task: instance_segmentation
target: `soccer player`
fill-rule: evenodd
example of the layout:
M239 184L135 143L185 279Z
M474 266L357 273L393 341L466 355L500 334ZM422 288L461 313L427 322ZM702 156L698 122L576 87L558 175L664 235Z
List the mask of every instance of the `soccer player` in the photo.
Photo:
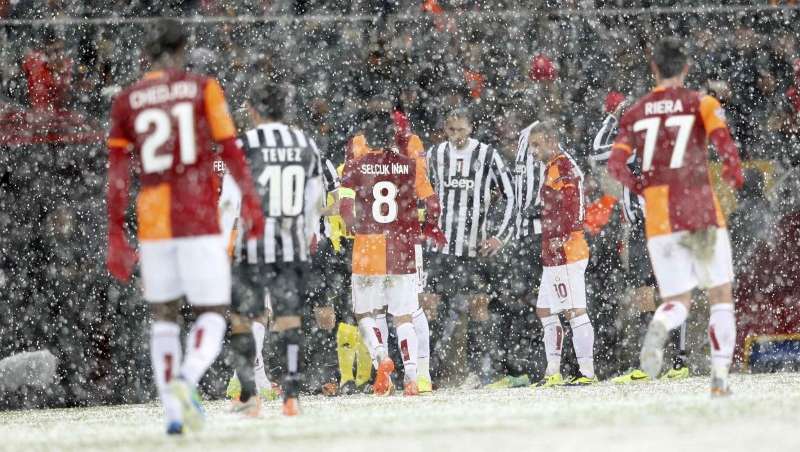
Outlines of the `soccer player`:
M514 187L509 173L499 151L470 137L472 130L472 117L467 109L456 109L447 114L444 131L449 139L428 149L427 160L431 183L442 202L442 213L438 220L447 240L446 246L431 250L428 280L431 290L440 297L448 312L438 346L440 355L449 351L446 344L458 324L462 312L468 312L470 320L467 333L468 363L471 374L463 386L473 387L488 383L488 345L491 333L489 310L488 277L483 267L486 259L492 258L513 235ZM499 208L501 220L490 227L490 211Z
M250 114L253 122L258 125L245 133L242 142L258 186L266 222L263 236L236 243L233 294L237 312L256 318L263 315L264 301L267 297L275 317L273 328L277 333L277 352L280 357L282 375L283 414L290 417L299 414L298 400L303 364L303 339L301 331L301 312L307 296L306 289L311 267L310 251L320 220L320 212L322 208L323 190L320 153L314 141L308 134L284 123L287 93L285 88L271 83L255 85L249 96ZM252 379L246 382L244 378L247 361L241 360L242 370L237 372L242 384L241 400L255 392ZM242 345L241 351L246 351L252 364L256 350L249 345ZM249 328L249 324L242 328L242 342L247 341ZM247 376L252 375L252 370L247 370Z
M669 332L685 322L691 305L691 291L695 288L706 288L711 306L708 331L712 364L711 393L716 396L729 394L728 375L735 343L735 319L731 285L733 278L731 251L725 220L709 181L707 144L710 139L723 161L723 178L734 187L741 187L743 178L738 151L725 124L723 111L718 101L711 97L683 87L683 83L689 69L688 56L682 42L674 38L666 38L655 44L650 65L658 87L632 105L621 118L618 133L608 165L610 174L635 193L643 195L645 202L645 230L650 258L663 302L656 311L646 334L640 357L641 369L653 378L661 371L665 343ZM641 175L637 176L628 168L627 161L634 152L641 163Z
M608 175L605 165L610 155L614 137L617 133L618 120L625 106L625 98L622 93L611 91L606 99L605 108L607 115L593 143L593 153L590 158L602 182L600 187L608 187L604 196L610 196L614 199L620 198L623 213L631 227L628 239L628 264L627 279L632 288L631 295L634 306L639 311L638 324L639 339L641 343L656 309L655 295L656 283L646 246L644 222L644 204L640 196L626 187L622 187ZM678 329L674 330L671 335L672 346L676 350L671 368L661 378L668 379L680 379L688 377L689 371L685 361L686 355L685 344L686 322ZM649 376L640 369L637 360L635 367L628 372L612 379L614 383L621 384L649 380ZM627 163L633 174L641 174L640 163L632 155Z
M125 282L130 278L136 256L124 232L125 213L129 203L130 157L136 161L141 187L136 204L143 290L151 312L151 353L154 377L165 410L168 434L180 434L185 429L197 429L202 425L203 413L196 391L198 381L219 354L226 329L225 313L231 297L231 276L225 238L220 234L213 165L217 150L242 191L242 229L248 238L263 233L264 221L249 170L236 140L235 131L221 87L215 79L185 71L183 67L186 37L181 26L173 21L164 21L157 26L145 49L152 62L152 71L116 96L112 105L108 143L109 166L107 206L109 218L107 267L112 275ZM189 333L183 360L178 321L183 296L187 298L197 317Z
M422 307L421 307L412 314L412 321L418 338L418 350L417 383L420 394L430 394L433 389L430 370L431 338L430 328L427 316ZM395 138L394 142L400 153L414 159L420 159L424 161L419 164L424 164L425 152L421 139L411 131L411 126L406 116L400 110L393 110L391 114L395 125ZM358 158L368 152L370 148L363 133L357 133L348 143L346 151L346 159ZM388 324L386 316L386 305L383 310L377 313L375 317L377 330L378 345L386 348L388 336ZM420 299L424 301L429 294L422 294L425 277L424 273L423 256L418 255L417 267ZM420 216L423 223L425 214L423 205ZM371 354L375 355L375 349L370 349ZM383 97L379 97L376 101L380 102ZM376 362L375 367L380 364Z
M536 312L542 323L547 364L545 376L535 387L548 387L560 385L588 385L596 382L593 363L594 331L586 310L585 270L588 264L589 250L583 231L584 221L583 174L572 156L560 146L560 137L557 124L551 119L538 122L531 127L529 139L529 148L541 162L545 162L545 178L541 189L542 255L543 270L536 307ZM573 336L573 344L580 372L570 380L566 382L560 374L563 329L559 315L562 311L571 325Z
M420 240L423 235L441 243L443 236L437 225L440 208L438 200L428 180L423 160L402 155L394 144L395 129L391 116L384 112L373 113L364 125L364 137L372 147L369 151L346 162L340 189L342 218L355 232L352 265L353 309L363 338L375 352L378 370L373 388L376 395L389 395L394 388L391 378L395 366L376 335L375 317L387 305L397 330L398 344L405 370L404 393L409 396L418 395L417 374L418 342L411 315L419 309L417 293L418 284L416 271L417 257L421 252ZM416 204L423 199L426 209L426 222L421 228Z

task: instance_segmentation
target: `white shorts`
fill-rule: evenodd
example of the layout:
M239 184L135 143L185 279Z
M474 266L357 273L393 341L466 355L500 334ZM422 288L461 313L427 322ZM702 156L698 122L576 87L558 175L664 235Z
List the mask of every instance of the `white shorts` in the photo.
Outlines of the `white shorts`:
M670 297L689 292L695 288L707 289L733 282L734 275L732 261L732 254L728 231L720 227L717 231L713 255L709 261L705 262L701 261L679 242L690 232L682 231L650 238L647 242L653 269L658 285L660 294L662 298Z
M588 258L575 262L558 266L544 266L536 306L540 309L549 309L552 314L571 309L583 309L587 307L586 297L585 274L588 263Z
M190 304L202 306L225 305L230 304L231 294L231 265L226 250L226 240L220 235L206 235L202 236L146 241L142 241L140 247L141 270L144 298L151 303L162 303L177 299L185 295Z
M353 309L356 314L364 314L388 306L388 311L392 316L411 315L419 308L417 274L391 275L354 275L352 277L352 289Z

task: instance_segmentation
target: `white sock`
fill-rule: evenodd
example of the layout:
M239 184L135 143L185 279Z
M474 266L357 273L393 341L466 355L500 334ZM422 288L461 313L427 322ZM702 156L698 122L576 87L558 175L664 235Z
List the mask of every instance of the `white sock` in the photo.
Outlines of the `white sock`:
M223 316L214 312L207 312L198 316L187 337L186 352L186 357L181 370L181 376L195 387L206 371L214 362L221 350L226 328L226 322Z
M652 320L661 322L666 328L669 331L679 327L685 322L688 316L688 311L684 304L679 302L669 302L665 303L662 303L657 309Z
M734 310L733 304L713 304L710 309L710 314L708 332L709 339L711 347L711 365L716 375L726 376L730 367L736 339L736 330Z
M417 364L417 369L418 375L429 380L431 379L430 372L430 330L428 320L422 308L419 308L413 315L413 323L419 345L418 349Z
M583 314L570 320L570 325L572 329L572 335L573 345L581 374L586 377L591 378L595 377L593 361L594 329L587 314Z
M377 369L380 360L382 360L385 350L379 341L377 336L378 332L374 317L365 317L358 321L358 325L359 331L372 359L374 367Z
M164 406L167 422L181 421L181 409L178 401L172 395L168 388L169 381L176 376L181 362L180 326L176 323L163 321L154 321L151 327L151 361L155 380L159 396Z
M398 345L402 356L405 373L405 380L416 382L417 378L418 340L413 323L405 323L397 327Z
M389 349L387 344L388 340L388 325L387 321L386 314L378 314L375 318L376 326L378 329L378 339L380 343L385 347L383 348Z
M558 315L552 315L540 319L543 326L543 332L547 363L546 376L548 376L560 373L561 355L563 340L563 329Z
M263 349L266 332L265 325L259 322L252 322L252 330L255 342L256 356L254 364L255 382L258 390L267 389L271 389L271 384L266 373L264 360L263 357Z

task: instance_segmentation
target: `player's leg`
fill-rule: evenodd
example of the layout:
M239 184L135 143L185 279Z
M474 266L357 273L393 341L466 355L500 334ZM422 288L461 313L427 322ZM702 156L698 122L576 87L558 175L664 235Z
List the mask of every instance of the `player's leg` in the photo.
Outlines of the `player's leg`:
M557 312L551 311L552 301L556 296L554 285L555 267L544 267L543 271L536 304L536 314L542 323L543 335L547 365L543 379L533 385L533 387L549 387L563 384L563 379L560 372L561 362L561 356L564 334L563 326Z
M418 342L417 363L417 383L419 392L423 394L432 392L432 384L430 372L430 329L427 317L423 309L420 306L412 315L412 322L414 327Z
M304 337L301 330L302 322L301 312L307 296L306 281L311 270L310 264L303 262L288 264L272 264L276 277L269 288L275 317L274 330L277 334L276 348L282 372L281 385L283 397L283 414L287 416L294 416L299 414L298 400L304 364Z
M150 304L150 310L152 319L150 345L153 373L160 400L163 404L167 421L167 434L182 434L183 417L180 404L171 391L169 386L173 378L177 376L182 358L182 349L180 339L180 329L179 322L182 299L167 302Z
M380 363L387 355L386 350L379 338L380 332L376 323L374 310L376 302L379 299L381 291L379 287L380 282L378 277L362 275L352 275L352 301L354 314L361 337L370 353L376 370Z
M691 292L699 283L693 268L694 259L688 249L679 245L686 232L680 232L658 236L648 239L648 250L662 300L662 304L657 308L643 341L640 357L640 365L645 373L654 378L660 373L663 362L664 347L669 335L669 331L680 327L687 320L691 302Z
M337 344L337 356L340 378L339 382L340 392L347 394L353 393L356 387L354 369L356 361L357 350L360 340L357 327L340 321L337 328L336 338Z
M381 345L388 353L388 345L389 331L387 317L387 308L384 304L377 312L375 316L375 320L378 334L377 335L378 340Z
M275 400L278 396L278 392L273 387L268 375L267 375L263 352L268 322L267 316L255 319L252 323L252 333L254 338L256 355L254 364L255 382L258 393L264 398L268 400Z
M178 272L177 248L174 242L170 240L153 242L143 241L140 246L141 272L145 299L149 302L152 321L150 339L150 352L154 378L159 396L164 406L168 434L180 434L183 430L183 416L180 404L170 389L171 382L179 373L182 354L179 319L183 293Z
M489 308L490 299L488 294L480 293L468 297L468 308L469 320L467 326L467 361L471 374L477 377L480 387L490 382L491 359L489 353L491 345L491 326Z
M258 416L260 412L260 402L256 380L255 364L257 360L259 350L256 345L256 338L254 334L254 319L261 319L265 314L265 289L263 277L264 270L261 266L242 263L234 267L233 272L231 327L231 364L235 371L240 384L240 393L233 406L234 411L251 416Z
M630 291L630 301L638 313L635 331L637 336L640 351L642 345L648 328L656 309L655 304L655 288L648 285L637 286ZM638 357L629 372L614 378L610 380L616 384L625 384L635 382L650 380L650 376L640 369ZM632 275L631 279L634 283L641 280L636 275ZM631 262L631 273L636 271Z
M708 265L706 273L709 277L711 287L708 291L710 310L708 333L709 340L711 347L711 369L712 377L711 390L712 396L723 396L729 394L728 377L735 345L736 335L736 327L732 288L733 274L732 255L727 229L722 228L717 230L712 261Z
M196 318L186 338L185 355L180 371L180 378L173 383L173 389L181 403L184 414L185 421L190 428L198 428L202 426L204 414L197 391L197 386L201 378L220 353L227 328L226 313L230 304L231 294L231 268L226 249L226 241L220 236L203 236L175 240L178 244L178 255L180 279Z
M566 287L557 282L554 289L558 291L558 296L565 299L568 307L565 311L565 315L570 324L572 332L572 342L579 368L579 374L570 381L570 385L585 385L597 382L594 370L594 341L595 335L593 326L586 310L587 304L586 300L585 273L589 260L582 260L561 266L562 273L560 277Z
M417 277L414 273L406 275L393 275L387 276L386 297L389 312L392 316L396 326L398 345L402 358L405 373L404 384L404 394L408 396L419 395L417 380L418 349L418 339L413 322L413 314L419 309L418 298Z

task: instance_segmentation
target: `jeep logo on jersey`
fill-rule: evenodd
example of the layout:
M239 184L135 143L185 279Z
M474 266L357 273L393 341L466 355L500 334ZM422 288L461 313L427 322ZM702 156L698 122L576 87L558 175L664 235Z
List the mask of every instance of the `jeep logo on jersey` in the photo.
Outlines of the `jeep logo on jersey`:
M447 188L462 189L472 189L474 186L474 180L469 179L460 178L462 179L452 178L444 182L444 186Z

